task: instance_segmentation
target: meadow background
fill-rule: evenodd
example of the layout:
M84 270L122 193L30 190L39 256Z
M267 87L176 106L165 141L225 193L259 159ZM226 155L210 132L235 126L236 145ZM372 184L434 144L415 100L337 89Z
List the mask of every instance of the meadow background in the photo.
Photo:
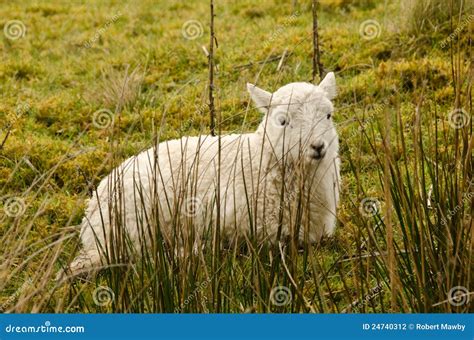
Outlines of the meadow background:
M181 259L165 255L165 249L159 249L159 256L107 268L94 277L67 282L55 282L56 272L71 260L78 251L78 226L87 200L100 180L123 160L153 145L158 130L160 141L209 132L208 84L209 8L208 1L0 1L0 6L0 199L0 312L472 312L473 226L474 201L472 111L472 35L474 18L472 2L457 0L384 1L320 0L318 10L321 62L326 72L335 71L339 89L334 117L340 138L342 188L336 235L318 245L301 250L291 245L257 247L251 241L242 249L212 247L213 251ZM215 92L218 124L222 133L253 131L261 120L260 113L251 107L246 89L247 81L272 91L289 82L312 81L312 1L215 1Z

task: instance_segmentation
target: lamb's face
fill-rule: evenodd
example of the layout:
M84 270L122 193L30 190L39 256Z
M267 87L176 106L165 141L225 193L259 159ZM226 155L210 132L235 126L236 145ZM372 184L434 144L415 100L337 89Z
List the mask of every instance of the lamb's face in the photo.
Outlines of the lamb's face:
M334 74L330 72L318 86L307 83L291 83L282 87L272 94L248 83L248 89L255 104L266 114L258 130L264 132L276 155L280 157L287 156L294 160L298 159L310 162L318 162L322 160L336 157L338 149L338 137L332 119L334 109L331 100L336 96L336 87Z

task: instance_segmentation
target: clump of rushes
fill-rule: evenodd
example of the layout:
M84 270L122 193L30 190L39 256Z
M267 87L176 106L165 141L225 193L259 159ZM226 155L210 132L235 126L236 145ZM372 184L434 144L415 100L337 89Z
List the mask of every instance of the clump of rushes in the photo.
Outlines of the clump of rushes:
M450 0L446 1L442 0L405 0L401 2L404 13L409 13L406 24L409 31L417 34L438 31L443 31L450 27L452 23L457 21L458 16L461 14L472 13L473 6L471 2L460 0Z

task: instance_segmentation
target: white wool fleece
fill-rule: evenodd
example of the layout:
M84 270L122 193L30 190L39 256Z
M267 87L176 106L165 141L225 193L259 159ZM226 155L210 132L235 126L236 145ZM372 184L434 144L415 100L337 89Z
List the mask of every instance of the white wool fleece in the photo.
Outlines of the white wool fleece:
M318 86L307 83L290 83L272 94L248 83L248 90L255 104L264 114L264 118L255 133L226 135L220 137L221 150L219 163L219 137L208 136L186 137L164 142L128 159L102 180L89 202L81 226L82 251L68 268L74 273L100 264L119 225L124 229L137 250L150 236L149 230L158 225L165 241L170 242L176 234L185 235L193 234L197 240L204 237L210 225L215 225L217 216L217 195L219 191L221 237L231 240L253 230L261 241L275 241L281 217L283 222L281 228L282 236L298 235L301 242L310 243L318 242L323 235L331 235L335 227L337 206L339 198L339 178L338 137L332 120L333 108L331 101L336 95L335 75L330 72ZM301 202L304 209L298 224L300 229L295 231L296 201ZM173 230L178 225L194 225L194 230ZM176 223L181 220L193 218L193 223Z

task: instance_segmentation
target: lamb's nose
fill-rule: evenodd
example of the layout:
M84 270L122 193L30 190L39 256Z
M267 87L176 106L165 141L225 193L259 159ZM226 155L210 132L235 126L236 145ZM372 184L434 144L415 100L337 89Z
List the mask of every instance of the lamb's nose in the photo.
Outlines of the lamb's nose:
M313 154L313 158L318 159L322 159L325 155L326 151L325 144L324 142L319 142L317 143L311 143L311 148L312 148L314 152Z

